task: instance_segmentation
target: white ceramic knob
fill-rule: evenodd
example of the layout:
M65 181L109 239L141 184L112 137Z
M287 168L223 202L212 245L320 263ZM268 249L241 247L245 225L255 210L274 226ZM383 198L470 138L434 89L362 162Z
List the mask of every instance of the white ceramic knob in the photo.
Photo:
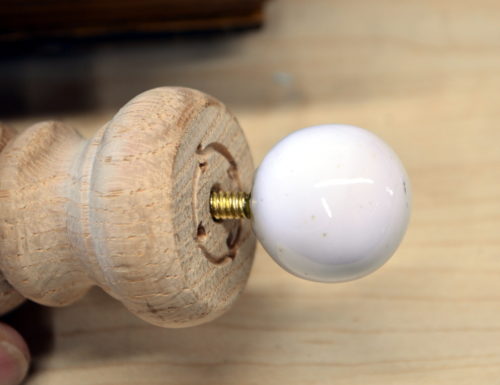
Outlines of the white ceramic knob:
M348 281L366 275L383 265L394 252L402 240L409 220L411 199L410 184L404 168L394 151L373 133L357 127L345 125L320 125L299 130L286 137L273 147L256 172L250 201L254 231L266 250L278 264L293 274L309 280L328 282Z

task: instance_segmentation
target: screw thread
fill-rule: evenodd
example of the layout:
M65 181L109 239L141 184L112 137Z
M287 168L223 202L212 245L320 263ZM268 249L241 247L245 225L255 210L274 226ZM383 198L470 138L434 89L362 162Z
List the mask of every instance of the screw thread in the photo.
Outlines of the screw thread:
M210 197L210 211L213 219L217 220L249 218L251 217L250 204L250 194L243 192L212 191Z

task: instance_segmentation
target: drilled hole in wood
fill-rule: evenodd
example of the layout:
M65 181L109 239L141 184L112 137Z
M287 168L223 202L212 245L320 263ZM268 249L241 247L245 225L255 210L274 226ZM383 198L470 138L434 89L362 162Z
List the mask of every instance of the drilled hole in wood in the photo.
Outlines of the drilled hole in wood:
M228 177L231 179L236 179L238 175L238 171L236 163L234 161L230 161L230 166L227 171Z
M197 237L200 241L201 240L205 239L207 235L206 230L202 223L203 222L200 222L197 228Z
M239 239L240 233L240 227L238 224L238 226L234 228L234 227L230 230L227 238L226 241L227 246L230 250L234 248L236 245Z

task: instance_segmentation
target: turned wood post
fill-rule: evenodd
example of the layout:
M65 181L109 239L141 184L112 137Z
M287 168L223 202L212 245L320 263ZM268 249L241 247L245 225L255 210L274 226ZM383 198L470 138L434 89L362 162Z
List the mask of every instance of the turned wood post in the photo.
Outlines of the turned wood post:
M248 278L256 245L249 221L235 220L216 223L210 216L208 201L212 188L240 191L250 191L254 168L249 148L238 122L222 103L207 95L191 89L165 87L144 92L130 101L103 127L87 141L74 130L58 122L37 123L16 137L5 125L1 127L0 144L3 148L0 154L0 271L0 313L6 312L26 298L48 306L63 306L80 299L91 286L97 285L124 304L135 315L154 324L167 327L191 326L211 320L227 310L241 292Z

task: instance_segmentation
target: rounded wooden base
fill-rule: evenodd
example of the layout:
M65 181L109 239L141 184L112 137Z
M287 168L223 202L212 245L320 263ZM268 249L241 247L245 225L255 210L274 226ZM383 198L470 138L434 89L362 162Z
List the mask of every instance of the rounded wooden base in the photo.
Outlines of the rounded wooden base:
M211 189L250 191L253 171L252 159L244 136L236 120L220 102L198 91L181 88L158 88L139 95L122 108L113 119L88 141L59 123L48 122L35 125L9 143L0 156L0 267L9 283L25 297L47 305L65 305L81 297L90 286L96 284L123 303L130 311L149 322L165 327L178 327L194 325L213 319L229 308L245 285L252 265L255 243L249 221L228 221L217 223L211 219L208 203Z

